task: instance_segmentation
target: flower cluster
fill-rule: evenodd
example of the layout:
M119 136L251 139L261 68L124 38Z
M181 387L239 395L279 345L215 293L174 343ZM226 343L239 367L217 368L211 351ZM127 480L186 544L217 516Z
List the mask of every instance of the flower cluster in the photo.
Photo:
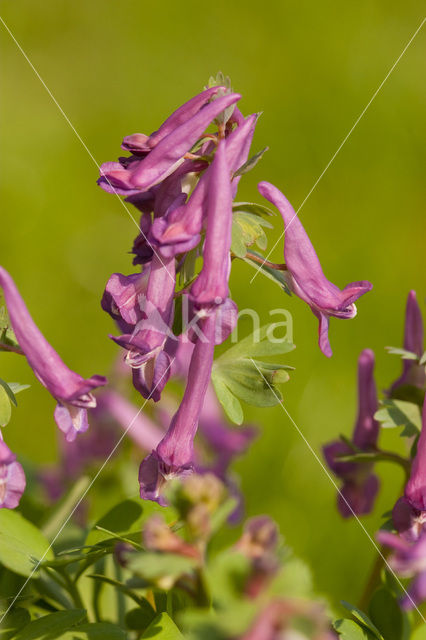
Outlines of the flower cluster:
M98 183L107 192L121 195L141 212L139 233L133 244L134 264L139 269L130 275L115 273L109 279L102 300L102 306L116 322L122 334L111 338L126 351L125 360L132 369L133 383L142 396L157 401L189 341L194 343L186 375L187 381L182 401L162 439L142 463L139 474L141 496L164 504L163 487L172 477L189 475L195 469L194 442L212 372L215 345L223 343L236 325L237 305L230 297L229 282L233 252L232 247L235 199L240 178L255 163L248 159L258 114L244 117L236 106L241 97L224 84L215 83L180 107L150 136L138 133L125 137L121 147L132 154L102 165ZM288 287L308 304L320 322L320 346L325 355L331 356L328 334L329 317L352 318L356 313L355 300L371 289L371 284L363 281L353 283L341 290L327 280L310 241L289 203L275 186L262 181L258 186L261 194L279 209L285 224L285 268ZM175 303L178 298L185 300L190 309L190 323L184 328L176 329ZM188 265L194 265L198 256L202 257L201 271L188 271ZM210 429L210 439L220 440L221 432L215 427ZM177 276L184 282L179 289Z
M390 352L399 354L403 358L402 373L386 392L380 410L373 376L374 356L373 351L365 350L361 353L358 366L359 412L352 440L341 439L324 446L324 455L328 465L335 475L344 482L338 496L338 507L344 517L367 514L372 511L379 485L377 476L373 471L374 465L382 459L402 465L407 476L404 492L393 507L387 529L379 532L377 537L380 543L393 550L388 564L401 578L412 578L411 583L401 596L401 607L410 611L426 601L426 402L425 397L426 387L423 319L415 292L411 291L407 298L403 349L388 348ZM405 426L402 435L409 438L410 455L407 459L392 452L383 450L378 446L381 422L386 427Z

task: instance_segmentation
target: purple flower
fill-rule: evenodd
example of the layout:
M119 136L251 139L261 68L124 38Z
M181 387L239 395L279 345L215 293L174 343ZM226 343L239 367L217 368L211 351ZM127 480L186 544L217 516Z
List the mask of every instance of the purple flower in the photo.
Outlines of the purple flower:
M147 289L150 270L149 264L142 273L138 273L127 276L119 273L115 273L111 275L107 283L101 302L102 307L117 323L121 330L130 333L132 332L134 327L142 318L142 313L143 303Z
M322 351L327 357L331 357L332 353L328 337L329 318L332 316L344 319L354 318L357 312L354 302L362 295L371 290L372 286L368 281L362 281L350 283L342 290L327 280L322 270L321 265L313 247L299 219L285 196L274 186L267 182L261 182L258 186L259 192L268 200L276 206L282 215L285 227L285 236L284 255L288 272L289 285L293 292L308 304L314 314L319 320L319 345Z
M214 350L215 316L211 315L205 318L202 323L203 339L199 338L194 348L188 373L188 379L183 398L181 403L171 422L166 434L156 448L141 464L139 472L139 479L142 498L156 501L164 505L165 500L161 493L162 487L168 479L177 476L183 476L192 473L194 466L194 439L207 388L211 375Z
M380 531L377 536L380 543L393 549L393 555L389 558L389 563L392 569L403 578L413 578L406 595L401 602L402 609L411 610L426 601L426 535L424 534L412 544L398 536L386 531Z
M18 506L21 497L25 489L26 483L25 475L22 467L20 463L16 462L16 456L10 450L2 438L0 432L0 508L5 508L12 509Z
M328 465L335 475L343 481L343 485L338 497L338 507L342 517L350 517L354 513L360 515L369 513L372 509L379 486L378 478L372 471L372 464L340 461L339 456L354 454L354 450L346 443L342 441L335 441L323 447L324 456ZM367 349L361 352L358 362L358 414L352 439L355 450L366 452L375 450L379 431L379 425L374 417L378 405L376 388L374 380L374 353Z
M97 181L102 187L108 182L118 194L134 195L138 191L146 191L166 178L177 169L184 156L200 137L208 126L219 114L239 100L241 95L230 93L217 98L213 102L206 104L187 120L170 130L153 148L150 152L143 157L133 156L118 163L105 163L101 168L101 178ZM127 144L133 145L133 150L137 147L134 139L131 143L127 138ZM142 148L146 149L145 142L142 142Z
M144 155L150 151L164 138L199 112L219 91L223 91L225 87L215 86L204 91L198 94L185 103L170 115L160 128L149 136L142 134L135 134L125 137L123 141L122 148L131 152L137 155Z
M417 300L415 291L410 291L407 299L405 320L404 341L404 349L414 353L420 358L423 354L424 348L424 333L422 315ZM403 359L403 370L401 375L391 386L389 393L391 395L399 388L408 385L415 386L424 390L426 379L425 370L424 366L419 366L416 361Z
M232 197L229 170L226 159L225 142L221 139L213 161L208 193L207 212L207 223L206 238L203 253L203 268L191 288L190 296L196 307L209 307L222 304L227 300L229 291L228 284L230 269L230 257L232 214Z
M161 248L161 252L165 255L175 255L191 249L199 243L202 228L206 213L210 188L211 176L214 170L213 162L200 179L187 203L163 217L155 220L152 226L150 238L154 245ZM257 115L253 115L248 118L225 139L225 152L228 169L228 179L246 161L254 132ZM233 179L231 185L232 197L235 197L239 177Z
M146 291L146 295L143 299L139 298L138 302L140 306L141 318L134 327L132 333L124 334L118 337L111 337L118 344L129 351L126 358L131 366L137 367L158 356L162 350L169 332L173 317L175 280L175 262L174 258L163 261L159 256L154 255L151 265Z
M398 499L392 511L392 517L393 523L400 536L409 541L413 541L417 540L424 530L426 532L426 511L421 510L414 507L407 498L404 496Z
M36 376L58 402L55 411L55 420L60 430L64 432L68 441L73 441L78 433L88 429L87 409L96 407L96 400L90 391L107 383L106 377L96 375L85 379L67 367L52 347L46 340L33 321L11 277L5 269L0 266L0 284L3 289L11 324L19 344Z
M426 511L426 398L423 405L422 428L420 436L418 441L416 454L412 464L411 473L410 478L405 488L405 497L412 507L417 510L424 512Z

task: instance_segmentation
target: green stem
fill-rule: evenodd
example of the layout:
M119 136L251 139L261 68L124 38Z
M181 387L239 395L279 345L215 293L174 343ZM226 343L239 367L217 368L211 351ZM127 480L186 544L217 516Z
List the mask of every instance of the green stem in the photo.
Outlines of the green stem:
M252 261L257 263L263 266L266 266L275 270L281 271L285 271L288 269L287 268L286 264L273 263L252 253L249 251L247 251L246 256L247 257Z

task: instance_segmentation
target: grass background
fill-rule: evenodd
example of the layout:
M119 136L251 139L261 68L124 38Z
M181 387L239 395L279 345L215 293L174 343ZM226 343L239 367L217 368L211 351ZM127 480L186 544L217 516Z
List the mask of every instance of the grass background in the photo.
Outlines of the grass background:
M263 111L254 141L254 151L269 144L271 150L240 186L240 199L257 199L256 183L264 178L277 184L298 208L424 17L420 1L364 0L354 3L299 1L217 1L210 5L188 0L183 4L165 0L160 3L51 0L44 2L1 0L0 13L97 161L115 160L123 134L153 131L173 109L200 90L210 75L220 69L232 77L234 88L243 94L242 112ZM316 248L328 277L341 287L351 280L370 279L375 289L358 303L359 316L351 322L332 321L330 335L335 357L328 361L317 348L316 319L301 301L281 294L276 286L259 276L250 286L251 269L237 264L232 277L232 291L240 307L254 307L266 323L270 309L284 306L293 314L296 351L286 359L297 368L284 390L285 405L316 453L324 442L340 433L350 434L355 416L356 357L367 346L376 350L379 388L385 388L400 369L397 357L384 354L383 345L400 345L405 301L408 290L415 287L423 304L425 294L424 217L426 133L424 117L426 103L425 70L426 27L422 29L304 206L300 216ZM0 261L14 276L39 326L70 366L85 375L106 372L118 348L106 338L113 326L98 304L105 283L111 271L132 272L128 252L136 229L118 200L96 188L97 168L1 24L1 139L2 144ZM317 587L333 600L357 601L374 556L372 544L355 521L342 522L335 509L335 489L280 406L269 410L246 409L247 420L261 423L264 433L239 466L249 514L268 512L277 519L288 543L311 564ZM5 378L33 384L23 396L5 437L18 455L46 462L56 458L52 401L20 358L0 353L0 374ZM383 485L375 514L364 521L372 535L400 492L401 472L385 465L380 468ZM269 246L282 230L277 217ZM397 436L385 434L385 443L399 445ZM283 247L278 247L271 258L280 261Z

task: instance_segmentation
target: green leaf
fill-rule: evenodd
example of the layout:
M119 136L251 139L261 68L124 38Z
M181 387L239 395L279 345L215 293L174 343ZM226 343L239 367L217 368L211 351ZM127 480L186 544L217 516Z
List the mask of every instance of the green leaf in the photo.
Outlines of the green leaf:
M423 624L417 628L410 637L410 640L426 640L426 625Z
M0 640L8 640L14 637L17 632L23 627L29 623L31 618L29 612L25 609L21 608L17 608L11 610L6 616L2 623L0 631Z
M127 568L131 571L150 582L157 584L161 584L165 588L170 587L178 578L184 574L192 571L197 563L191 558L169 553L144 552L132 553L127 556Z
M245 262L258 271L260 270L260 273L277 284L286 293L291 296L291 291L288 285L286 273L285 271L274 269L263 262L259 264L259 263L251 259L250 258L250 253L243 258ZM251 250L251 254L252 254L263 261L265 257L253 250Z
M351 613L353 617L363 625L379 640L384 640L380 632L374 624L365 613L360 610L354 605L353 605L343 600L341 602L344 607Z
M12 391L15 395L18 393L31 387L31 385L26 384L22 384L13 382L9 382L8 385Z
M231 548L224 551L215 556L208 566L206 571L208 583L212 594L213 601L223 605L224 608L233 608L235 602L239 601L246 585L251 569L251 564L249 559L241 553Z
M404 617L402 612L395 597L390 590L384 587L380 587L373 594L369 607L369 614L373 623L387 640L403 640L404 624Z
M57 637L57 640L126 640L127 635L124 629L114 624L107 622L101 622L97 623L94 623L75 626L69 631Z
M352 620L348 619L339 619L332 624L342 640L375 640L376 636L370 631L365 627Z
M281 393L274 385L285 382L290 378L286 371L293 368L286 365L266 362L253 359L257 356L272 356L286 353L294 349L294 345L285 340L271 340L270 331L274 325L270 324L261 328L229 349L213 362L212 381L219 400L229 418L237 424L241 424L243 417L243 412L239 400L243 400L248 404L261 407L276 406L282 399Z
M214 389L218 399L229 419L236 424L241 425L244 419L244 413L240 402L221 379L220 376L216 376L213 371L211 379Z
M163 612L153 620L141 637L141 640L154 638L157 640L184 640L184 637L176 625L167 613Z
M6 307L3 305L0 309L0 352L2 349L2 344L16 348L20 348L18 343L15 335L11 327Z
M421 357L419 361L419 365L424 366L422 365L426 365L426 350Z
M6 392L8 396L11 403L16 407L17 403L15 395L11 387L11 385L15 384L17 383L7 383L3 380L0 377L0 384Z
M6 390L3 384L0 388L0 426L4 427L10 422L12 412L11 401L9 394Z
M18 512L5 509L0 509L0 562L5 566L14 572L27 577L31 575L38 564L42 559L50 560L54 557L48 540L33 524L22 517Z
M76 609L74 610L62 611L56 612L32 621L19 631L13 640L57 640L63 637L61 633L67 631L85 619L87 612L83 609Z
M232 230L232 237L231 250L238 258L244 258L247 252L247 248L256 243L262 250L266 249L267 243L267 239L262 227L272 228L271 224L259 216L251 213L237 211L233 213Z
M402 356L400 357L403 359L414 360L418 360L418 356L416 353L400 348L399 348L388 346L389 347L385 347L385 348L389 354Z
M109 585L120 591L129 597L137 603L141 607L145 608L147 606L152 608L146 600L146 599L134 592L128 585L117 580L101 574L93 574L91 575L87 575L86 577Z
M383 428L389 428L404 427L401 436L411 437L417 435L421 429L421 412L419 406L416 404L400 400L390 399L386 399L381 402L381 408L375 414L375 419L380 422Z
M265 147L260 151L246 161L238 170L233 173L233 178L244 175L245 174L252 170L262 157L267 150L269 150L269 147Z
M252 202L243 201L239 202L234 202L232 207L234 212L236 211L240 211L253 214L258 216L267 217L275 216L276 214L273 210L266 206L262 204L254 203Z
M149 624L153 621L156 615L156 612L148 602L149 601L144 600L140 607L128 611L125 618L126 627L132 630L143 630L147 628Z

